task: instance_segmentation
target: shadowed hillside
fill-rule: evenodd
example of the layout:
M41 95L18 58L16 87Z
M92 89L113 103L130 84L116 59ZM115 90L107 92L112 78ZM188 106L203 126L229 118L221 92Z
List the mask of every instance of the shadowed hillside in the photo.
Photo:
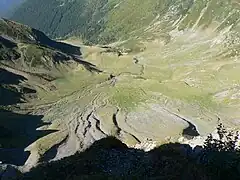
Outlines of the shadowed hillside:
M52 80L62 76L68 70L66 69L81 64L90 71L99 71L93 64L86 62L81 59L81 54L80 47L73 46L68 44L51 40L43 33L37 30L15 22L4 19L0 19L0 85L0 105L13 105L24 101L24 98L36 98L36 86L44 88L42 86L48 83Z
M9 38L8 46L9 45L10 45L12 39L16 42L34 43L47 47L61 51L67 54L76 55L80 56L81 54L80 48L75 46L60 42L54 41L49 38L42 32L38 30L30 28L30 27L5 19L1 19L0 22L1 42L3 43L7 43L7 38ZM5 40L3 39L5 36Z
M36 92L34 90L22 87L21 89L17 89L14 85L19 85L20 81L27 80L23 77L7 71L1 68L0 69L0 96L1 102L0 100L0 105L11 105L22 102L22 95L25 93L32 93L32 94Z
M4 65L10 66L16 69L31 73L33 75L37 75L43 78L47 79L56 78L56 76L60 76L64 73L64 69L59 69L58 65L60 63L71 66L76 66L81 63L84 67L90 71L101 72L92 64L83 60L81 56L82 55L80 47L75 46L61 42L54 41L49 38L42 32L22 24L17 23L6 19L0 19L0 51L1 53L0 58L0 62ZM15 60L14 64L8 62Z

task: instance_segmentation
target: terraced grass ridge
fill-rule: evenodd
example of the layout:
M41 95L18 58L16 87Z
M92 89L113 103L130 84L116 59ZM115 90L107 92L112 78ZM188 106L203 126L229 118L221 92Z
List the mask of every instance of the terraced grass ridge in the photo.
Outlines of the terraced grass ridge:
M58 38L58 42L50 40L42 33L34 29L6 20L1 21L0 28L3 41L10 41L12 45L1 45L1 51L3 55L1 62L6 70L22 76L22 72L26 73L25 80L19 81L35 91L34 97L26 98L26 92L19 95L26 103L12 103L12 105L3 104L4 114L6 110L38 117L42 123L37 130L47 134L31 141L25 150L32 152L24 167L30 167L40 161L60 158L72 155L79 150L84 150L96 140L112 135L116 137L128 145L134 147L150 139L159 144L171 141L177 141L181 136L192 137L198 135L205 135L213 131L220 121L230 128L240 129L240 75L240 1L234 0L113 0L100 1L66 0L60 1L26 0L11 18L17 21L41 30L51 37Z

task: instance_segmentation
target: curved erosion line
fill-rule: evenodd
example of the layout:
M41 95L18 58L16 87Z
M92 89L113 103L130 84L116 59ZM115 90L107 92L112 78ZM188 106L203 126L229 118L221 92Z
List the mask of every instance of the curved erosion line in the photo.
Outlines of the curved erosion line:
M117 129L117 135L119 135L121 131L121 129L118 124L117 119L117 114L119 113L119 109L117 109L116 113L113 114L112 118L113 122Z
M92 117L96 122L96 129L106 136L108 135L100 128L100 120L94 115L92 115Z
M199 136L200 135L198 131L196 126L191 122L185 118L180 116L180 115L177 114L170 111L165 108L163 108L164 110L173 115L179 118L188 123L188 127L183 130L182 135L187 137L190 138L197 136Z
M140 132L135 128L127 122L127 115L126 113L124 120L125 124L128 126L130 127L128 128L132 128L130 129L134 131L138 134L145 134L141 132ZM125 131L123 132L126 132L134 137L137 141L141 143L141 142L136 136L129 132Z

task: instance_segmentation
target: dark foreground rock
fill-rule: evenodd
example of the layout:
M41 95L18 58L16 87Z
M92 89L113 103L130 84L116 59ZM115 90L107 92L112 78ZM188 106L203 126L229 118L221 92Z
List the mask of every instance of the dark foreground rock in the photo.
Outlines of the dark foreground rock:
M23 176L18 179L27 180L68 180L91 179L144 179L185 180L206 180L235 179L239 179L240 175L240 159L239 152L207 152L199 147L197 150L193 149L188 145L184 145L176 143L163 145L149 152L129 148L120 141L111 137L109 137L96 142L88 149L86 151L64 159L54 162L42 164L32 170L28 173L23 174Z

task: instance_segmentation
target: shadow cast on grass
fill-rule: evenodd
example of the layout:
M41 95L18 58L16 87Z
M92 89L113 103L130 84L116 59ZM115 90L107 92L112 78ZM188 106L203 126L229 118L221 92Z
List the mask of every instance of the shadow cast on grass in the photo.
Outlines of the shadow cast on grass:
M61 42L59 42L52 40L49 38L42 32L38 30L34 29L32 29L32 33L33 32L35 36L36 34L36 39L38 42L39 43L44 46L51 47L58 50L63 52L67 54L78 55L78 56L82 55L80 47L76 46Z
M101 70L97 69L97 67L93 64L83 60L82 59L81 54L82 56L81 48L77 46L72 45L62 42L58 42L53 40L49 38L42 32L38 30L34 29L32 29L33 33L36 35L36 39L40 45L55 49L60 51L69 55L76 61L83 65L86 69L92 72L102 72Z
M23 100L22 98L24 94L33 94L37 92L34 89L30 89L26 87L22 87L17 85L19 85L21 81L26 81L27 79L22 76L15 74L4 69L0 68L0 105L5 105L3 106L10 105L11 105L23 102ZM18 86L19 87L17 89L16 86Z
M27 159L29 155L29 153L24 151L25 148L40 138L56 131L50 130L35 130L39 127L46 125L41 121L42 117L42 116L31 115L27 115L19 114L4 110L0 110L0 160L4 163L18 165L23 165Z
M83 60L82 58L82 54L81 49L80 47L69 44L63 42L59 42L51 39L42 32L36 29L32 28L30 33L25 28L21 27L21 25L15 23L15 22L7 20L8 19L3 19L9 27L7 27L14 30L11 33L9 30L5 32L3 30L3 35L0 36L0 57L5 57L0 59L17 59L21 56L14 50L17 46L16 42L21 42L29 44L36 44L40 46L48 48L56 52L55 55L54 59L56 62L61 61L66 61L72 59L81 64L88 70L92 72L101 72L95 65ZM18 33L16 26L17 27L23 28L23 33L23 34L18 35L19 31ZM24 32L27 31L27 36Z

